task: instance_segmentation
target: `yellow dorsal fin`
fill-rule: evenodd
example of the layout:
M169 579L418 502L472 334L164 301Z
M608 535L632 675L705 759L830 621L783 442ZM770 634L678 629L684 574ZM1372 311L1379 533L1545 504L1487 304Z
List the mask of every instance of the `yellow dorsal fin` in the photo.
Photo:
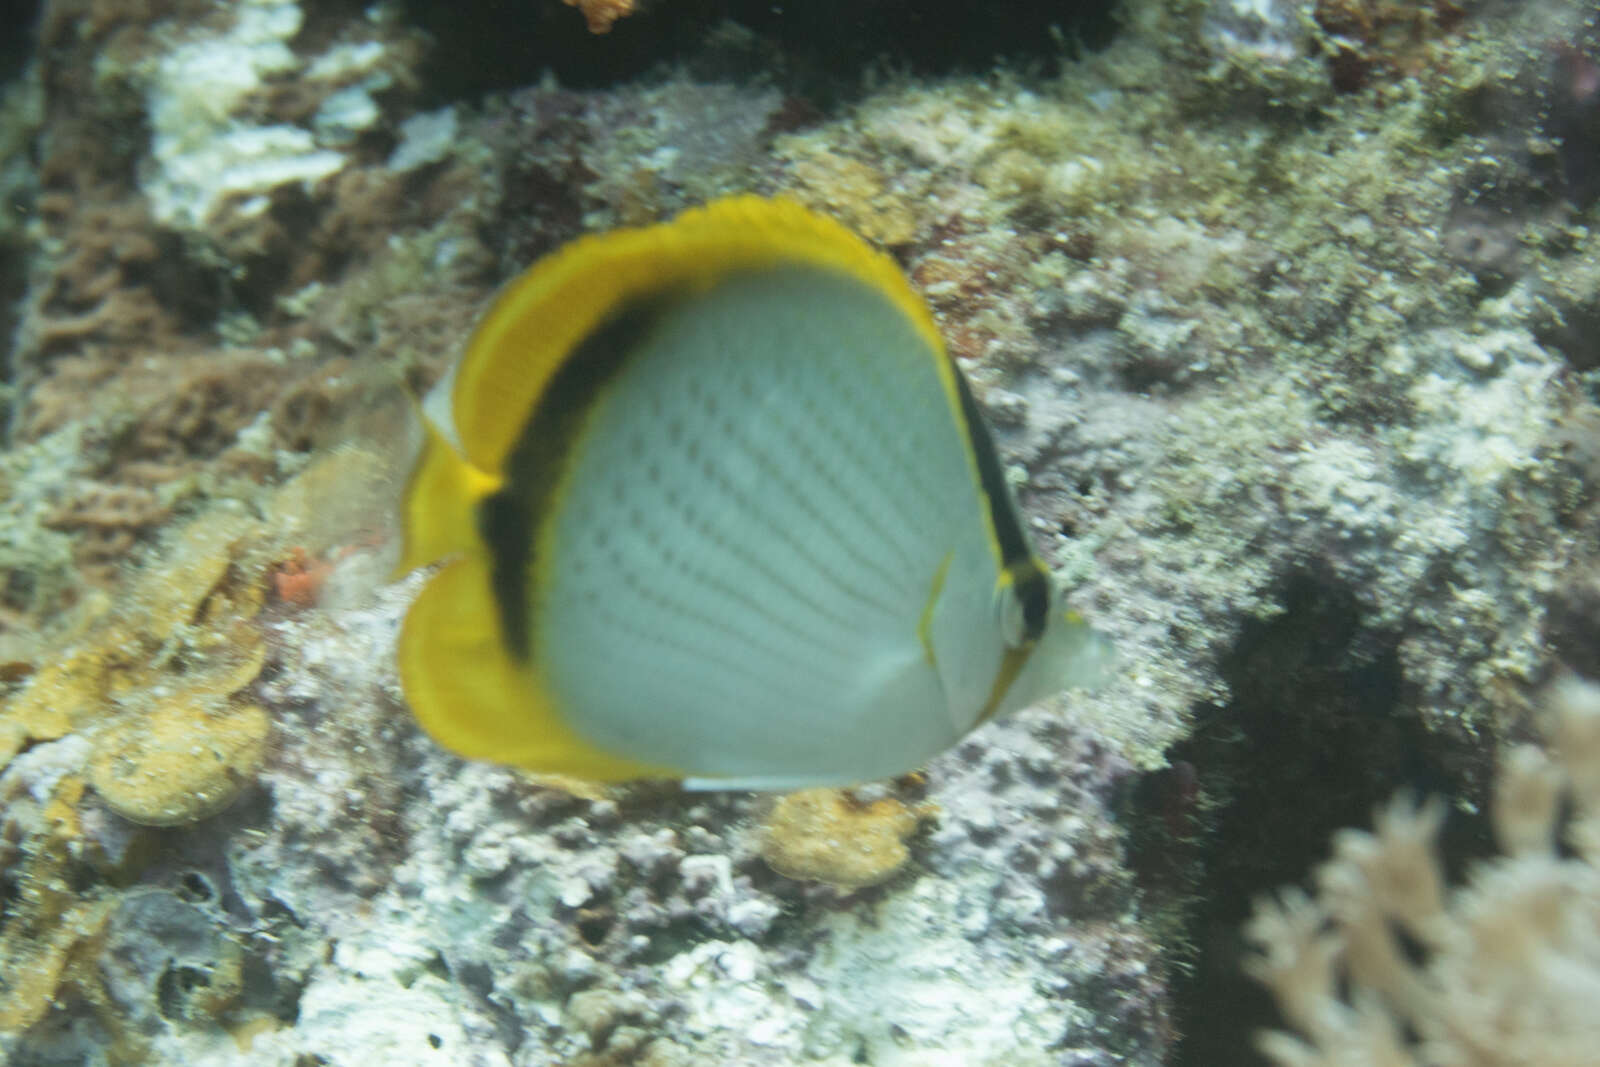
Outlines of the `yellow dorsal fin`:
M633 301L666 292L704 288L732 272L786 263L805 264L841 272L863 280L885 294L910 318L942 364L944 350L936 326L896 264L841 225L792 201L745 195L728 198L685 212L669 223L642 229L624 229L579 239L530 268L503 291L473 334L458 370L452 410L467 463L482 471L499 471L539 397L564 359L612 313Z

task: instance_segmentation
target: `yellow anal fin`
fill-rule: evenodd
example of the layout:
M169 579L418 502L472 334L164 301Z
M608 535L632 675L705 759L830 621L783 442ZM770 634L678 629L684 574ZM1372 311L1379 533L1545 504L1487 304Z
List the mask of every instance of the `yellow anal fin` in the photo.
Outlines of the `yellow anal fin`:
M399 671L405 694L418 720L439 743L463 756L518 766L538 772L607 781L652 777L682 778L680 770L648 765L600 749L578 735L559 712L554 699L529 668L515 662L505 649L490 586L487 564L477 555L452 561L428 582L408 613L399 640Z

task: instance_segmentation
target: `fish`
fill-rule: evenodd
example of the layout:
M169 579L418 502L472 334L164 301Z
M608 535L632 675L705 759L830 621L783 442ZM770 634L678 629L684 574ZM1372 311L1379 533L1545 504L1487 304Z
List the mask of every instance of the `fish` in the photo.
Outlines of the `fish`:
M789 199L738 195L690 209L665 223L580 237L508 282L476 326L460 358L422 403L423 443L400 503L401 573L434 567L402 622L396 653L403 694L425 731L460 756L602 782L671 777L690 789L788 790L886 779L920 767L985 721L1106 674L1110 644L1071 609L1031 544L981 411L928 310L895 262L836 221Z

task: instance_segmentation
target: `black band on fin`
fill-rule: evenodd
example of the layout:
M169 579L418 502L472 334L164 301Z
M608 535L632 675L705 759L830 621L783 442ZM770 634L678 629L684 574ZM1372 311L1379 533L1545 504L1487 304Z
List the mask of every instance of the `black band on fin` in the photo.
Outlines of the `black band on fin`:
M515 661L525 663L531 653L535 627L529 582L537 550L538 529L552 503L552 497L591 407L673 302L669 297L653 297L620 307L577 345L559 367L535 403L525 426L508 454L503 487L480 503L478 526L489 552L492 593L498 610L505 647Z
M963 415L978 469L981 490L987 502L991 525L1000 550L1000 569L1010 575L1023 614L1025 642L1030 643L1042 636L1048 620L1050 593L1049 580L1033 553L1021 526L991 435L963 374L953 358L947 356L956 383Z

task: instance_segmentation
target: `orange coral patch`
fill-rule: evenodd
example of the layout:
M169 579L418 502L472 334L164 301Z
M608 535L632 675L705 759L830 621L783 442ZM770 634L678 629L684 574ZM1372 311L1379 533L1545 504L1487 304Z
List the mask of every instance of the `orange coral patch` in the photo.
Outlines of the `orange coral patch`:
M310 557L303 548L296 547L272 574L274 591L281 602L299 607L310 607L316 603L322 588L333 568L332 563L325 559Z
M618 19L633 13L635 6L634 0L563 0L569 6L577 7L583 14L590 32L597 35L608 33Z

